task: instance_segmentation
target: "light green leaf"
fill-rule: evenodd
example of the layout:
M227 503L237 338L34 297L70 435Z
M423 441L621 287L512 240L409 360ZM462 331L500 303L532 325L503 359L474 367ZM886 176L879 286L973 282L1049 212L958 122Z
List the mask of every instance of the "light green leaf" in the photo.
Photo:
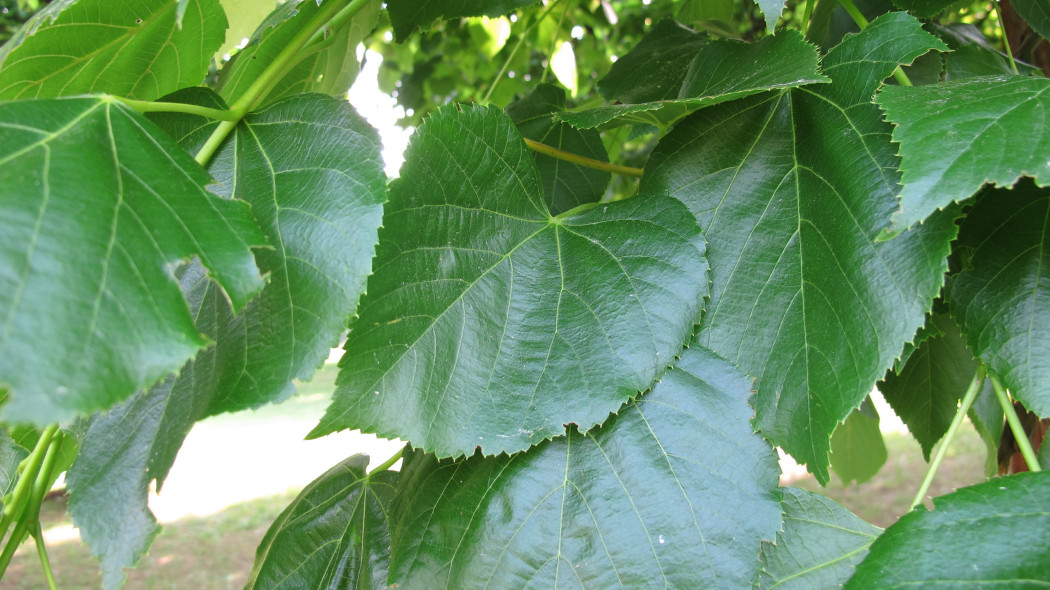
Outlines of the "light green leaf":
M971 197L986 183L1009 187L1023 175L1033 177L1040 186L1050 185L1050 133L1047 125L1033 123L1044 119L1043 113L1050 108L1050 79L1019 76L995 76L927 86L905 87L887 86L875 99L885 111L887 119L897 125L893 132L893 140L900 144L902 180L899 211L892 216L895 231L907 228L925 219L935 211Z
M252 202L267 236L277 247L259 254L259 266L270 272L271 280L262 293L237 316L198 264L182 268L180 279L199 328L216 342L172 378L91 421L80 457L69 472L70 510L83 537L102 562L106 585L120 585L122 568L133 566L149 546L158 529L146 503L150 481L155 480L159 491L187 433L196 421L210 414L256 406L285 398L294 390L292 379L308 380L337 342L347 317L352 313L369 269L385 191L378 141L373 130L343 101L318 95L285 98L261 112L248 115L214 159L210 169L232 192ZM192 115L163 115L156 119L187 148L207 138L211 127ZM172 97L220 109L224 106L215 94L194 88ZM295 136L314 149L291 148L285 138Z
M61 0L52 3L36 14L16 36L0 49L0 99L45 98L102 92L143 100L152 100L182 87L198 85L205 79L213 53L223 43L227 21L218 0L190 0L180 27L176 22L177 3L170 0L142 0L132 3L97 0Z
M620 104L603 106L578 112L558 114L558 118L580 128L606 126L611 122L618 124L631 123L650 124L666 129L679 119L698 109L773 89L788 88L831 81L819 73L817 50L796 31L787 31L774 36L768 36L753 44L727 40L713 41L704 46L692 61L677 98L636 104Z
M764 15L768 33L772 34L774 30L785 5L785 0L755 0Z
M341 589L387 589L387 569L391 552L388 525L388 507L394 494L398 473L389 471L367 476L368 455L356 455L343 461L309 484L275 520L258 547L254 566L245 590L264 589L268 590L299 588L343 590Z
M396 40L402 42L417 29L428 30L435 21L472 16L499 16L513 12L519 9L538 4L540 0L458 0L452 3L445 0L387 0L387 5Z
M211 178L165 134L136 113L107 98L78 98L0 103L0 231L5 237L0 253L0 313L0 374L11 393L4 410L7 421L46 424L110 406L176 370L208 342L195 326L172 275L172 268L195 256L203 262L238 312L265 285L249 248L266 243L245 202L219 198L203 189Z
M1050 471L998 478L934 499L935 510L929 511L921 506L901 518L878 538L846 587L850 589L921 587L971 587L1042 588L1050 578L1050 545L1047 541L1047 532L1050 528Z
M1011 4L1020 16L1041 36L1045 39L1050 39L1050 5L1044 0L1012 0Z
M18 444L12 439L6 428L0 426L0 498L4 497L13 490L18 477L18 467L21 461L29 455L29 451ZM4 503L0 502L0 508Z
M390 581L405 590L419 588L729 588L749 586L757 574L760 540L770 540L780 527L776 457L769 445L749 428L749 380L729 363L694 345L649 393L629 403L602 426L583 436L576 431L517 455L443 462L417 451L407 455L393 509L395 520Z
M811 590L839 588L850 578L857 563L864 559L872 542L878 537L882 530L862 520L840 505L822 495L791 487L782 487L784 529L779 532L775 543L762 542L761 575L758 587L764 589L779 588L783 590Z
M633 48L614 63L606 76L598 81L598 90L606 100L634 104L676 99L691 64L700 49L709 42L708 36L691 30L669 19L661 21Z
M829 438L836 425L857 407L921 325L941 285L954 226L950 215L941 215L922 228L891 242L874 242L894 208L897 177L889 129L870 100L880 80L900 64L942 44L922 30L918 21L903 13L890 13L874 21L863 33L848 37L824 58L822 67L833 83L765 94L704 109L679 123L656 148L647 165L641 191L651 193L668 193L686 203L698 218L708 241L713 283L698 342L738 363L745 372L757 377L756 426L816 474L820 481L827 482Z
M1050 416L1050 269L1045 261L1050 252L1050 190L1037 188L1027 179L1012 190L985 189L969 212L960 232L959 246L972 252L966 265L953 282L949 299L951 314L957 320L971 350L1016 398L1039 416Z
M964 395L977 370L977 363L966 346L955 322L946 315L935 314L929 319L939 334L922 342L904 365L895 373L890 371L879 385L879 389L887 401L922 447L923 453L928 462L934 446L946 432L958 409L958 403Z
M692 215L678 202L665 196L589 205L552 217L532 157L509 117L494 107L449 106L434 113L418 131L409 146L400 178L391 184L375 265L359 315L351 324L333 403L311 437L350 427L401 438L442 457L470 454L479 446L485 454L515 452L563 433L569 421L585 432L653 383L690 339L708 288L702 238Z
M990 379L985 379L982 383L979 393L967 415L974 427L985 444L986 451L985 476L990 478L998 474L998 451L1004 424L1004 413L995 393ZM1042 450L1050 447L1048 444L1040 448Z
M853 410L841 425L835 429L830 442L830 460L832 468L845 485L855 480L859 484L871 479L881 468L887 458L887 451L879 425L880 419L870 397L867 397L858 409Z
M509 105L506 110L524 137L573 153L608 163L608 155L598 132L593 130L578 130L565 123L555 121L552 114L565 111L565 91L551 84L540 84L528 96ZM546 202L552 214L556 215L583 204L596 202L603 196L611 178L611 174L591 168L587 168L542 154L532 153L542 183Z

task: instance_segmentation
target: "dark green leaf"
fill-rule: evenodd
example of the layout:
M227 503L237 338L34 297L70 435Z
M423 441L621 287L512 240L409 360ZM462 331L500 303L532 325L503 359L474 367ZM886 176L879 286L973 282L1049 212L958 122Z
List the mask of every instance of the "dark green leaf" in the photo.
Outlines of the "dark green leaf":
M845 485L853 481L863 483L873 477L887 460L887 451L879 425L880 419L870 397L867 397L858 409L853 410L841 425L836 428L830 440L830 460L832 468Z
M660 22L633 48L614 63L606 76L598 82L598 90L606 100L634 104L676 99L690 66L698 52L709 40L707 35L695 32L667 18Z
M841 587L852 575L855 567L867 554L868 548L882 530L862 520L835 502L822 495L791 487L782 487L784 529L779 532L775 543L762 542L760 589L780 588L786 590L810 590Z
M12 439L6 428L0 426L0 499L12 491L17 480L19 463L29 455L29 451L18 444Z
M45 98L102 92L143 100L152 100L182 87L198 85L204 80L213 54L223 42L227 20L218 0L190 0L180 27L176 22L177 3L170 0L142 0L132 3L98 0L54 1L35 15L19 33L0 49L0 100L22 98Z
M400 178L391 184L375 265L359 315L351 324L334 399L312 437L350 427L403 439L442 457L470 454L479 446L485 454L519 451L565 432L565 423L573 422L585 432L653 383L690 339L708 286L703 241L693 216L680 203L665 196L586 205L555 217L549 213L532 157L510 119L496 108L449 106L433 114L410 142Z
M249 248L266 243L245 202L217 198L204 189L210 177L170 138L139 115L106 98L76 98L2 103L0 109L0 231L6 237L0 253L0 314L4 322L0 347L0 373L11 392L4 410L7 420L43 425L114 404L176 370L208 342L195 326L170 270L193 256L199 257L239 311L264 285Z
M1050 416L1050 269L1045 261L1050 253L1050 190L1035 187L1031 181L1024 181L1012 190L986 188L969 213L960 231L959 246L973 251L968 263L954 280L950 293L950 308L973 352L1017 399L1039 416Z
M787 88L830 81L819 73L817 51L797 31L786 31L774 36L768 36L753 44L727 40L713 41L702 47L692 63L684 79L678 96L674 99L635 104L608 105L579 112L559 114L559 118L577 127L588 128L603 126L611 122L651 124L666 129L680 118L698 109L773 89Z
M1007 56L997 49L991 46L977 27L971 24L954 23L941 26L929 25L932 31L940 37L952 51L941 56L945 63L944 80L955 81L982 76L1009 75L1013 74L1010 62ZM1014 62L1022 75L1039 75L1039 69L1022 62Z
M879 388L887 401L922 447L923 453L927 461L934 446L946 432L971 381L976 373L977 363L966 346L955 322L945 315L935 314L929 321L935 326L939 334L922 342L910 357L905 365L896 372L888 372L885 379L879 384Z
M1050 152L1050 127L1033 122L1043 120L1043 113L1050 108L1050 79L1021 76L996 76L927 86L905 87L887 86L876 99L885 111L887 119L897 125L893 132L893 140L900 144L902 184L900 195L900 210L893 215L895 230L901 230L925 219L933 212L970 197L986 183L1010 187L1023 175L1034 177L1040 186L1050 185L1050 162L1045 155Z
M1050 5L1044 0L1012 0L1011 4L1020 16L1041 36L1045 39L1050 39Z
M387 589L387 572L390 554L390 542L388 524L388 507L393 497L398 474L389 470L367 476L368 455L355 455L338 464L309 484L274 521L259 546L251 576L245 590L263 589L306 588L314 590Z
M982 484L962 489L934 500L935 510L929 511L920 507L905 515L878 538L846 587L850 589L921 587L960 587L1043 588L1050 579L1050 543L1046 537L1050 527L1050 471L997 478Z
M822 67L833 83L751 97L705 109L682 121L658 146L646 168L641 191L671 194L686 203L698 218L708 241L713 283L698 342L739 363L743 371L757 377L757 425L769 439L808 465L822 482L827 482L829 438L834 428L862 401L921 325L941 285L954 225L947 214L930 221L924 228L890 242L874 242L896 205L896 160L888 126L870 100L880 80L900 64L942 44L922 30L918 22L904 13L889 13L872 22L864 32L847 38L824 58Z
M259 265L270 273L271 283L235 317L226 300L196 264L182 270L181 285L191 303L198 327L216 342L173 378L92 421L81 456L69 473L71 513L94 553L101 557L106 584L119 584L121 568L132 566L147 549L157 528L145 502L151 479L160 488L188 431L197 420L210 414L256 406L288 396L293 390L292 379L308 379L338 340L347 316L352 313L369 269L385 190L378 141L373 130L343 101L318 95L290 97L246 118L213 161L211 170L232 192L252 202L265 231L276 248L259 253ZM168 115L157 120L187 147L206 137L210 128L192 116ZM218 108L224 106L216 96L198 89L179 94L184 100ZM287 137L296 137L311 149L288 145Z
M893 0L894 5L900 8L908 11L920 18L927 19L937 15L945 9L953 4L957 3L958 0Z
M608 155L598 132L593 130L578 130L568 124L555 121L551 114L565 110L565 90L551 84L542 84L532 91L528 96L508 106L506 112L513 120L524 137L573 153L608 163ZM603 196L611 178L609 173L576 165L535 152L533 157L542 182L546 202L552 214L556 215L580 205L597 201Z
M760 540L770 540L780 527L776 492L778 468L773 450L748 426L750 381L729 363L694 345L650 392L620 410L602 426L583 436L576 431L517 455L443 462L417 451L407 456L393 510L395 520L390 581L402 588L728 588L748 586L757 574Z
M981 389L968 414L969 419L985 444L986 450L985 475L990 478L998 474L998 450L1004 423L1004 413L995 393L990 379L986 379L982 382ZM1050 445L1045 445L1040 449L1048 449Z
M434 21L473 16L500 16L522 8L538 4L540 0L459 0L452 2L445 0L387 0L387 6L397 42L403 42L415 29L428 30Z

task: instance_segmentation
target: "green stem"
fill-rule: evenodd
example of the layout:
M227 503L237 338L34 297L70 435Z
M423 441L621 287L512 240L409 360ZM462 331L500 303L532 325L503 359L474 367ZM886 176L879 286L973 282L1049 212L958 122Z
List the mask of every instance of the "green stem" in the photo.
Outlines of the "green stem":
M142 113L155 112L174 112L198 115L217 120L234 120L235 114L230 111L205 107L196 105L174 102L156 102L136 100L122 97L113 97L118 101L137 111Z
M644 169L617 165L592 159L569 152L526 138L525 142L528 148L540 153L565 161L589 168L617 174L637 177L641 177L644 171Z
M8 528L13 522L20 521L31 492L31 487L37 478L38 473L50 447L51 440L59 429L59 424L54 424L45 428L25 464L25 468L20 475L15 487L10 496L10 501L4 506L2 519L0 519L0 540L4 537Z
M979 370L973 378L963 398L959 408L951 423L947 432L936 452L919 489L909 508L909 512L922 503L932 483L934 477L949 448L955 437L959 428L970 408L973 404L979 391L981 382Z
M302 57L302 50L311 40L315 34L336 17L346 14L345 18L350 18L373 0L353 0L344 6L342 0L329 0L319 11L291 40L263 72L236 101L230 108L231 118L223 121L212 133L195 157L196 161L205 167L219 147L236 126L238 122L266 96L272 88Z
M857 7L852 0L839 0L840 3L847 12L862 31L867 28L870 23ZM902 68L898 65L893 72L894 77L901 86L912 86L912 83Z
M522 45L525 39L539 23L543 21L551 11L557 4L559 0L554 0L529 26L519 37L496 77L491 84L479 104L488 104L492 94L496 87L502 80L511 62Z
M372 475L387 470L399 460L402 458L405 447L403 447L387 460L370 471L369 471L368 475Z
M51 477L60 452L62 433L57 424L46 427L31 456L42 455L42 460L31 462L20 476L19 483L32 480L26 505L15 517L17 524L0 557L0 578L1 580L14 553L32 530L39 531L39 513L41 504L52 481ZM41 441L47 436L46 447L43 453L38 453L42 446ZM49 562L45 566L45 571L50 569ZM23 485L23 494L27 488ZM33 473L29 472L32 467Z
M1019 449L1030 471L1035 472L1041 471L1037 457L1030 443L1028 436L1023 427L1013 405L1006 391L993 375L992 383L996 396L1004 412L1008 424L1013 434Z
M315 32L303 48L313 53L317 45L323 41L327 41L332 36L326 36L328 32L338 30L344 24L355 16L363 6L356 6L353 4L349 4L327 22L324 27Z
M35 526L31 527L30 534L34 538L37 550L38 556L43 568L45 577L47 581L50 590L57 590L57 586L49 560L43 538L39 522Z
M2 554L0 554L0 578L1 580L15 552L25 539L28 534L28 524L25 522L19 522L15 528L4 549Z
M806 0L806 5L803 18L801 30L808 34L808 30L810 25L812 13L817 0Z
M1003 42L1007 56L1008 56L1011 68L1015 75L1019 75L1019 73L1006 32L998 0L993 0L992 5L995 11L1000 30L1002 34Z
M558 34L557 34L560 30L571 3L567 0L563 11L556 27L555 33L552 37L551 46L548 52L547 64L542 73L540 81L541 84L545 82L547 77L548 71L550 71L553 54L556 49Z

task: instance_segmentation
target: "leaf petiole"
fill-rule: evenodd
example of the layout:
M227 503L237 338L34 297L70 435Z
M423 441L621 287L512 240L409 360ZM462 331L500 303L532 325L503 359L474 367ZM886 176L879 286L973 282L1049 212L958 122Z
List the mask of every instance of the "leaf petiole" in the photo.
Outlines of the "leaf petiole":
M174 102L161 102L145 101L113 96L112 98L141 113L158 112L174 112L198 115L217 120L228 121L236 120L237 115L231 111L211 108L190 104Z
M980 387L982 370L979 368L975 374L968 388L943 440L937 449L925 476L915 497L909 507L909 512L914 509L922 503L931 485L937 471L955 437L960 426L977 396Z
M644 169L618 165L589 158L553 147L524 137L525 143L529 149L549 156L592 169L618 174L637 177L642 177Z
M1002 12L999 4L999 0L993 0L991 4L996 12L996 16L1002 36L1006 53L1009 59L1010 65L1012 70L1015 75L1019 75L1019 73L1006 32L1004 23L1002 17Z
M1037 457L1030 443L1028 436L1021 424L1013 404L1005 390L996 377L992 376L992 383L996 396L1004 412L1008 424L1014 436L1017 445L1030 471L1037 472L1041 470Z
M392 466L399 460L402 458L405 447L403 447L384 462L368 472L369 476L388 470Z

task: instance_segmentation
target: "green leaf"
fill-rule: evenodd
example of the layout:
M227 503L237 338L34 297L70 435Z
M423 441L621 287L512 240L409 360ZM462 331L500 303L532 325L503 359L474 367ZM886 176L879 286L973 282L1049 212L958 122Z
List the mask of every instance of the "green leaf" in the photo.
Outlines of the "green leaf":
M578 130L568 124L555 121L551 114L565 111L565 90L551 84L540 84L528 96L509 105L505 111L514 121L519 131L525 137L573 153L608 163L608 155L598 132L593 130ZM534 153L533 157L542 182L546 203L551 213L557 215L581 205L598 201L604 194L611 178L610 173L580 166L542 154Z
M1041 36L1045 39L1050 39L1050 5L1044 0L1012 0L1011 4L1018 14Z
M109 406L176 370L208 342L195 327L170 270L195 255L204 263L238 312L265 285L249 248L266 243L245 202L217 198L204 189L210 177L164 133L137 114L108 98L79 98L0 103L0 232L6 237L0 258L0 318L4 318L0 347L0 374L11 392L4 410L6 420L43 425Z
M24 448L13 440L6 428L0 426L0 499L12 491L17 480L19 463L29 455L29 450Z
M372 475L367 475L368 455L356 455L339 463L309 484L275 520L258 547L254 566L245 590L290 588L333 589L387 589L387 569L390 553L390 542L388 526L388 507L394 495L397 472L385 471Z
M604 127L611 122L618 124L631 123L650 124L666 129L679 119L698 109L773 89L788 88L831 81L819 73L817 51L797 31L786 31L774 36L768 36L753 44L727 40L712 41L703 47L693 60L676 98L638 104L620 104L603 106L579 112L558 114L558 118L580 128Z
M372 0L351 18L340 22L326 30L324 39L305 48L299 56L300 61L271 89L261 104L269 104L282 97L299 93L316 92L343 97L355 79L359 68L356 55L357 45L376 27L381 0ZM233 103L256 81L291 40L304 29L321 8L316 0L301 0L282 4L259 26L250 41L220 73L217 88L221 96L228 102Z
M969 198L986 183L1009 187L1023 175L1033 177L1040 186L1050 185L1050 161L1044 155L1050 151L1050 133L1047 126L1032 122L1042 120L1043 112L1050 107L1050 79L1019 76L996 76L927 86L905 87L887 86L875 99L885 111L887 119L896 124L892 139L900 145L902 180L899 211L892 216L895 230L907 228L925 219L936 210Z
M985 444L986 449L985 476L990 478L998 474L998 451L1004 424L1004 413L995 393L990 379L985 379L982 383L979 393L967 415L974 427ZM1050 446L1041 447L1041 452Z
M771 447L748 426L750 381L732 365L697 346L685 350L678 364L647 394L623 407L616 416L586 435L574 432L520 454L490 458L476 456L460 461L441 461L417 451L407 455L392 512L395 517L390 581L402 588L728 588L749 586L757 574L760 540L770 540L780 527L776 459Z
M881 468L887 458L887 451L879 425L880 419L871 399L867 397L858 409L853 410L841 425L835 429L830 441L830 457L831 467L845 485L855 480L858 484L870 480Z
M803 462L823 483L828 481L829 438L836 425L858 406L922 324L943 279L950 242L956 231L950 216L943 215L895 241L875 243L894 208L897 177L889 129L870 100L880 80L901 64L941 44L905 13L891 13L874 20L864 32L847 38L824 58L822 67L833 83L765 94L705 109L684 120L657 146L646 168L641 190L650 193L668 193L686 203L698 218L708 241L713 283L711 300L706 309L698 341L739 364L746 373L757 377L756 424L768 438Z
M216 52L218 56L232 52L235 48L239 47L244 38L250 38L256 29L278 5L277 0L219 0L230 24L226 32L226 39Z
M919 18L928 19L937 15L953 4L957 3L958 0L893 0L893 4L897 7L910 12Z
M270 272L271 283L237 315L196 263L181 270L181 282L199 327L216 342L172 378L91 421L80 458L69 472L70 510L85 539L101 559L106 585L120 585L121 568L133 566L149 546L158 529L146 503L150 480L156 480L159 491L187 433L196 421L210 414L257 406L289 396L294 389L292 379L308 380L335 345L364 285L376 237L385 189L376 133L345 102L315 94L284 99L261 112L248 115L214 159L210 170L234 193L252 202L265 232L276 247L258 254L259 265ZM207 137L210 127L201 119L185 115L165 115L157 121L189 148ZM206 90L194 89L175 95L194 104L222 108L221 99ZM312 147L311 151L287 144L290 135Z
M598 90L606 100L634 104L676 99L690 66L700 49L709 42L708 36L691 30L669 19L661 21L633 48L614 63L606 76L598 82Z
M806 590L841 587L853 574L855 566L864 559L872 542L878 537L882 530L862 520L840 505L822 495L791 487L782 487L784 529L779 532L775 543L762 542L761 575L758 586L762 589L777 588L784 590Z
M227 21L218 0L190 0L180 27L176 22L177 3L170 0L142 0L132 3L97 0L61 0L52 3L32 17L25 27L0 50L0 99L46 98L103 92L143 100L152 100L182 87L198 85L204 80L213 54L223 42Z
M932 31L941 38L952 51L940 56L945 62L944 80L955 81L982 76L1012 75L1013 71L1009 58L999 50L991 46L978 28L970 24L953 23L946 25L929 25ZM1020 62L1014 62L1020 73L1027 76L1041 75L1039 68Z
M922 342L910 357L905 365L895 372L890 371L878 386L886 400L921 445L925 459L929 461L930 453L935 445L946 432L958 408L958 403L964 395L977 370L977 363L967 348L955 322L948 316L936 314L929 321L941 333Z
M459 0L451 3L446 0L387 0L387 6L396 40L402 42L417 29L428 30L434 22L462 17L479 16L497 17L539 3L539 0Z
M785 5L785 0L755 0L762 12L765 19L767 32L772 34L774 30Z
M678 202L665 196L583 206L555 217L548 211L542 186L531 156L509 117L495 108L448 106L433 114L417 132L409 146L400 178L391 184L375 265L358 318L352 321L333 402L311 438L349 427L400 438L443 457L470 454L479 446L485 454L520 451L543 440L564 434L566 423L572 422L585 432L653 383L690 339L708 286L703 241L693 216Z
M934 499L935 510L929 511L921 506L901 518L878 538L846 587L852 589L918 587L977 587L1042 588L1050 577L1050 546L1045 537L1050 524L1050 471L998 478Z
M971 350L1026 407L1040 416L1050 416L1050 270L1044 262L1050 251L1050 190L1035 187L1031 181L1024 181L1012 190L987 189L980 194L960 230L959 246L972 252L968 263L953 281L949 301L952 316L957 320Z

